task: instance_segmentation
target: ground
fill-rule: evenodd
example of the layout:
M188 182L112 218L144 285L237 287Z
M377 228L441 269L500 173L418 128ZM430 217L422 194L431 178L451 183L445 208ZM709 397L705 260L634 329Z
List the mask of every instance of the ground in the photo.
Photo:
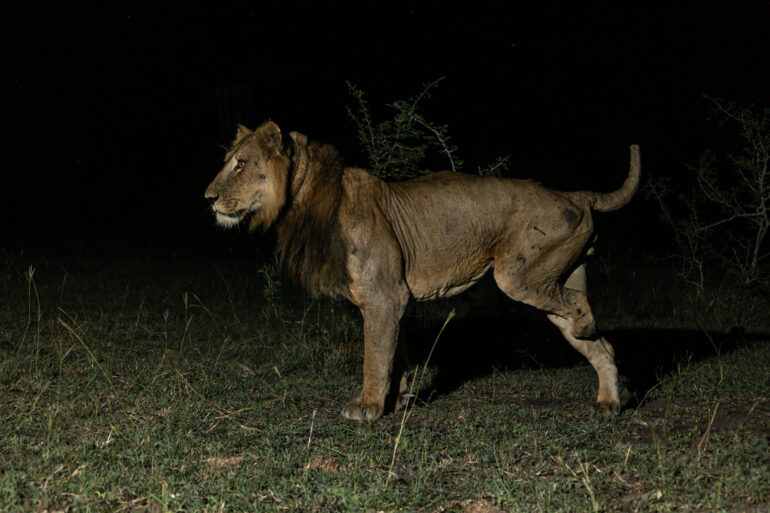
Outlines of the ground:
M415 362L424 362L451 308L456 312L437 341L427 366L417 367L415 387L421 392L410 407L371 424L346 421L338 412L360 382L362 352L360 315L343 302L311 299L287 284L267 303L258 261L195 255L157 260L59 259L7 255L0 276L0 482L3 511L168 511L172 510L315 511L713 511L756 512L770 510L770 405L769 401L770 336L761 299L726 291L697 295L675 284L662 267L610 268L599 265L589 278L597 319L616 348L626 404L617 420L593 415L596 373L537 312L517 307L485 283L461 299L413 305L404 324Z

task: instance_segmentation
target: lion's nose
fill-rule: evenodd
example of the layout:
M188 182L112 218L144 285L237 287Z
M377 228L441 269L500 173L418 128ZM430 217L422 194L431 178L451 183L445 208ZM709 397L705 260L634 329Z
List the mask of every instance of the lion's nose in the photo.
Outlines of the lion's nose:
M205 197L212 206L215 203L218 198L218 194L206 192Z

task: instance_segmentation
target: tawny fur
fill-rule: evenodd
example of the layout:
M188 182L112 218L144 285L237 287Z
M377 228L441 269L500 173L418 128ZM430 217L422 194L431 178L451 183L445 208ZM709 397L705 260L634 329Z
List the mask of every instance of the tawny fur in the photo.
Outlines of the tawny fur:
M247 220L252 228L272 226L276 233L276 252L283 267L315 294L344 295L360 308L364 318L364 383L362 392L342 410L346 418L377 418L382 415L388 396L396 406L404 383L404 366L396 357L400 319L409 298L424 300L454 295L470 287L492 268L497 285L510 297L545 311L571 344L589 359L599 376L599 408L609 412L618 412L617 373L610 344L596 332L593 316L587 300L583 260L594 238L592 212L614 210L626 204L637 190L640 174L639 149L632 145L630 172L621 188L611 193L553 191L528 181L443 172L391 185L357 168L343 168L335 150L329 146L307 145L304 136L293 133L285 140L276 124L269 121L252 132L241 126L223 168L205 192L221 224L229 226Z

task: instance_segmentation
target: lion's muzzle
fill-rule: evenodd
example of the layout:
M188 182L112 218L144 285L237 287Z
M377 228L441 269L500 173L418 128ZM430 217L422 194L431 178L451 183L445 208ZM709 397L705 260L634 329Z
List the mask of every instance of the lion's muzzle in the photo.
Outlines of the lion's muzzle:
M211 191L207 190L205 194L205 198L209 203L212 207L219 197L219 194Z

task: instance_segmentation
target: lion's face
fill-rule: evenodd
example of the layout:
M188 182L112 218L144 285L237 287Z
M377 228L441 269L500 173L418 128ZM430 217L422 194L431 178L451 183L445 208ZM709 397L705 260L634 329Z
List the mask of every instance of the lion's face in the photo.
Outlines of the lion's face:
M250 227L269 226L277 217L286 200L287 171L291 161L282 153L280 129L273 123L267 123L253 132L240 126L235 140L225 159L225 165L208 187L204 195L210 203L218 224L224 227L231 227L237 225L247 217L251 217Z

